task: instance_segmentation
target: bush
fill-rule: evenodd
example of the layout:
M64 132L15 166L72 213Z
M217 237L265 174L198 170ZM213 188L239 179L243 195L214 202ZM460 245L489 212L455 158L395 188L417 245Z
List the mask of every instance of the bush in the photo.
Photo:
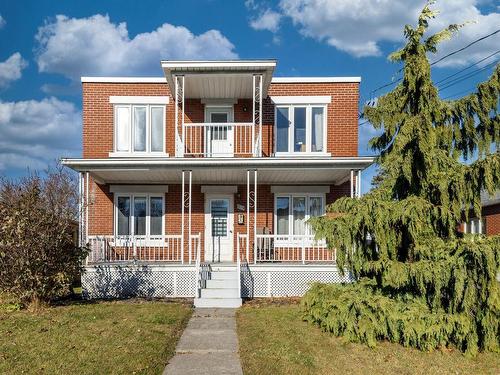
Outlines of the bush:
M55 171L49 171L43 179L35 174L16 180L0 180L0 291L15 297L22 303L36 306L68 293L75 277L80 271L82 261L86 255L86 249L77 247L74 235L77 227L78 207L77 191L75 182L71 175L59 169Z

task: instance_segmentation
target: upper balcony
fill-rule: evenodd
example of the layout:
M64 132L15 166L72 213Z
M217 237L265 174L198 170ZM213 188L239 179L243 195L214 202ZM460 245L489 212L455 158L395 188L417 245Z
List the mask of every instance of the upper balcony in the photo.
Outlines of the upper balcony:
M266 96L276 64L276 60L240 60L236 61L162 61L162 66L174 100L175 157L262 157L262 126L263 100ZM188 122L186 102L197 100L204 105L204 122ZM240 101L246 103L240 107L240 113L235 114L235 105Z

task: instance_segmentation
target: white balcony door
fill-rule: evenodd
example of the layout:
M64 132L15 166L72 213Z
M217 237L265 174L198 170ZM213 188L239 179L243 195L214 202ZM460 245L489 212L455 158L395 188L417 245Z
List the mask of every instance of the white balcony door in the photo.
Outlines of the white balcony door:
M233 262L233 197L230 195L206 195L205 218L205 262Z
M205 112L206 122L212 124L206 128L206 154L211 157L230 157L234 156L234 127L232 125L224 125L233 122L233 111L232 107L208 107Z

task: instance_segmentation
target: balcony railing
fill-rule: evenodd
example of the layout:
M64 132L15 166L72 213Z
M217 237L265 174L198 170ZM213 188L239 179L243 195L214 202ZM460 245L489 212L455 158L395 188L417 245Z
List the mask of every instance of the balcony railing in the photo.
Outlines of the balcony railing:
M191 246L191 253L189 253L189 246L187 242L184 246L188 251L183 250L181 235L169 235L145 237L137 236L89 236L88 240L89 252L87 259L87 264L97 263L116 262L142 261L155 262L166 262L181 263L185 261L190 264L194 261L196 249L198 249L200 244L201 234L193 234L190 236Z
M265 234L257 234L255 244L248 242L250 249L247 248L247 235L238 233L237 247L238 246L237 252L243 260L256 263L297 263L334 262L336 259L335 250L328 249L325 240L316 240L314 235L287 235Z
M184 126L184 139L183 156L188 157L243 157L260 156L260 135L257 127L252 123L186 123Z

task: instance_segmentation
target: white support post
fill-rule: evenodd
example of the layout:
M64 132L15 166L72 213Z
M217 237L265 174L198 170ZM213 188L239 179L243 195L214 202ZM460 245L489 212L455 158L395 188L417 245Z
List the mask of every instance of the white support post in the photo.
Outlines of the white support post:
M185 127L184 123L185 109L185 97L184 93L185 83L185 76L181 76L181 85L182 89L181 94L181 120L182 140L182 156L184 156L185 151L186 147L185 138Z
M82 247L82 234L83 228L82 224L83 217L82 219L83 200L82 202L83 197L82 190L82 172L78 173L78 247Z
M259 154L256 156L262 157L262 126L263 108L262 104L263 100L262 96L263 82L263 76L259 74Z
M89 229L88 221L89 215L89 211L88 213L89 207L89 172L86 172L85 181L86 186L85 197L85 237L84 242L86 245L88 241Z
M184 235L184 222L185 224L184 215L185 212L184 205L185 181L185 172L183 169L182 173L181 182L181 201L180 199L181 207L181 262L183 265L184 261L184 240L185 242Z
M350 170L350 197L353 198L354 198L354 171L352 170Z
M361 170L358 170L357 175L357 190L356 188L357 193L357 197L360 198L361 196Z
M255 147L256 147L255 138L256 115L256 75L252 75L252 86L253 90L252 103L252 124L253 122L252 131L252 156L256 156L256 152Z
M175 75L174 78L174 105L175 127L176 157L183 157L185 152L184 125L184 113L185 109L184 104L184 76L179 76ZM180 120L179 122L179 103L181 107ZM180 124L182 135L182 139L179 133L179 126Z
M247 258L247 262L249 262L249 257L250 229L250 172L251 171L247 170L247 202L246 206L247 210L247 227L246 246Z
M257 194L257 170L254 170L254 264L256 263L257 245Z
M192 214L191 216L192 210L192 201L191 197L192 191L192 170L189 170L189 186L188 190L189 194L188 201L188 236L189 246L188 244L189 252L189 264L191 264L192 260L192 249L191 232Z

